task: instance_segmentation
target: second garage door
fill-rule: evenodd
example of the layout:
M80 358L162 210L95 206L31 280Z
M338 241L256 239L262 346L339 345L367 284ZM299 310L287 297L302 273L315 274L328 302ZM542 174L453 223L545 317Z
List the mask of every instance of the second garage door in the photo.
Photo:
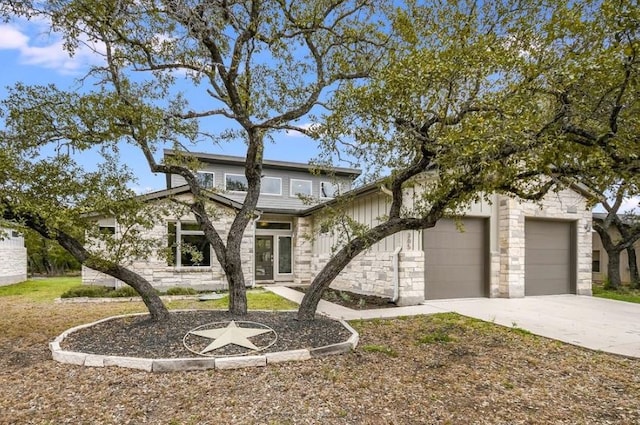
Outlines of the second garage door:
M525 295L546 295L574 293L572 265L575 264L574 251L572 241L574 224L570 222L534 220L528 218L525 222Z
M475 297L484 297L488 295L487 284L487 271L488 243L486 219L469 219L462 220L464 232L459 232L453 220L440 220L435 227L424 231L425 269L425 299L437 299Z

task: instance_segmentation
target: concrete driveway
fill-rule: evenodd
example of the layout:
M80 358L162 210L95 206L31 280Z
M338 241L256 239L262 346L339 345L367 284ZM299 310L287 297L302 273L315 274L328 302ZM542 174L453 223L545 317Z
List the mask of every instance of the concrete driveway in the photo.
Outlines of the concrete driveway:
M586 296L566 295L553 295L551 296L532 296L519 299L468 299L427 301L424 306L445 310L511 327L515 326L529 331L535 334L591 349L640 358L640 304L630 303Z

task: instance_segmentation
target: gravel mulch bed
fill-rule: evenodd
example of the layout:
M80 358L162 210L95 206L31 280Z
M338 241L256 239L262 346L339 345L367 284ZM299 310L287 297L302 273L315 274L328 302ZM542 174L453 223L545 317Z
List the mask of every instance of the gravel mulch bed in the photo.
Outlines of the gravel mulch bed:
M301 322L296 319L296 314L292 312L250 312L245 316L238 318L225 311L203 310L195 311L172 312L169 320L161 323L151 321L147 315L118 318L99 323L72 333L62 342L61 347L65 350L94 354L148 358L176 358L201 357L184 348L183 337L190 331L199 326L215 322L223 322L231 320L256 322L272 328L277 334L277 342L261 352L274 352L319 347L346 341L352 335L343 325L334 320L319 316L313 322ZM217 356L236 355L248 352L245 348L232 345L228 345L210 353ZM251 341L259 347L266 346L274 337L270 331L268 334L252 337ZM193 340L201 339L198 350L203 349L212 340L189 336ZM255 325L238 323L239 327L255 327Z

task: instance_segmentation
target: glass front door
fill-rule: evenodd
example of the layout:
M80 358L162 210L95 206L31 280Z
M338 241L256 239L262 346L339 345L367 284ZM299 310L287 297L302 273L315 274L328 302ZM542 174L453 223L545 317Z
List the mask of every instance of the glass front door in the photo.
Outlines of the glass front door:
M255 280L273 280L274 276L274 255L273 236L255 236Z

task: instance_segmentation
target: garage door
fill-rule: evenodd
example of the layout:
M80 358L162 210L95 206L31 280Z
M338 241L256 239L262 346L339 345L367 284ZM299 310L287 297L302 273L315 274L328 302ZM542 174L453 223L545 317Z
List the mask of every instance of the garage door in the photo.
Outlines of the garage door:
M466 219L462 221L464 228L464 232L459 232L453 220L440 220L435 227L424 231L425 269L425 299L438 299L472 297L482 297L487 296L487 270L488 244L486 219Z
M574 293L572 266L575 262L572 245L573 223L569 222L561 222L534 220L525 220L525 295L546 295Z

